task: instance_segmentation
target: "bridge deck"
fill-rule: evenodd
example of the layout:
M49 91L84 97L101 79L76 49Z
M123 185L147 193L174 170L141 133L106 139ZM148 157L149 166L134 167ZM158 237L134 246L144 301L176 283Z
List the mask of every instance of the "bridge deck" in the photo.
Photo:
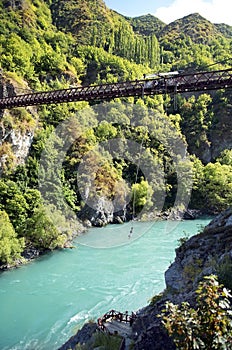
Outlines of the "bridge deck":
M112 334L116 333L126 338L126 337L130 337L132 333L132 330L129 324L127 323L118 321L118 320L113 319L111 320L106 321L108 322L103 323L104 326L107 330L109 332Z

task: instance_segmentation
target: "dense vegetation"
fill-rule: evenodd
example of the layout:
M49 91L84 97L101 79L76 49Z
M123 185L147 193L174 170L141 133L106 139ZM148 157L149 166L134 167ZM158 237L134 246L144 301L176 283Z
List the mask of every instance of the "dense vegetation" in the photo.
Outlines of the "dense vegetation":
M206 350L217 349L215 350L232 349L231 340L232 342L232 329L231 316L232 312L230 300L231 296L228 290L218 283L216 276L206 276L203 281L199 283L198 289L196 290L197 296L197 304L195 309L190 307L189 303L184 302L180 305L175 305L170 302L166 302L166 308L161 315L163 323L169 334L173 339L176 345L177 349L184 350L202 349Z
M162 207L167 211L174 205L179 183L177 165L181 170L183 188L189 190L185 174L193 173L193 189L190 207L218 212L232 204L232 157L230 132L231 93L221 91L212 93L178 96L173 102L168 95L136 99L116 100L96 106L91 106L87 103L74 103L39 107L36 111L31 108L20 108L4 112L1 123L2 133L13 130L22 134L33 133L33 139L29 153L24 163L18 164L10 138L5 137L0 147L2 174L0 182L1 202L1 220L6 223L0 234L1 255L0 264L8 265L19 260L21 252L35 248L41 251L65 246L82 225L73 218L89 219L90 214L78 187L90 183L93 176L95 192L84 193L92 203L97 190L98 197L113 202L119 209L126 208L128 220L134 212L138 215L145 205L148 211L154 212ZM216 26L196 14L186 17L167 26L152 15L132 19L124 17L106 7L103 1L2 0L0 4L0 63L3 84L14 87L16 93L32 90L49 90L76 86L141 78L146 73L157 71L227 68L230 64L232 41L231 28L227 26ZM66 131L76 129L73 138L60 164L60 156L65 146L65 134L55 132L64 120L68 120ZM191 156L187 161L181 162L181 152L176 154L179 158L175 162L168 142L181 142L182 147L187 147ZM126 140L132 140L146 150L141 152L139 147L133 156L122 159L122 151L126 146ZM111 139L118 139L115 153L103 146ZM139 161L149 169L149 179L145 177L146 168L137 172ZM79 166L82 166L82 176L77 184L76 178ZM72 129L71 118L77 116L78 124ZM61 165L58 170L53 164ZM132 198L128 204L128 196Z

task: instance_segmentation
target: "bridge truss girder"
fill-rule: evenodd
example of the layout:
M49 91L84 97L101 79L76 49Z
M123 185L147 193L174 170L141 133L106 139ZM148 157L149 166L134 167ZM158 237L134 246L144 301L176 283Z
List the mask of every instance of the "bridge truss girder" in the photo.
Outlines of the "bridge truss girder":
M0 109L8 109L16 107L22 107L49 104L54 104L67 102L84 101L101 101L131 96L138 97L163 94L173 94L198 91L203 91L230 88L232 87L232 69L215 71L191 73L187 74L167 75L163 76L158 74L155 79L146 79L107 84L96 85L81 87L74 87L67 89L48 91L30 93L5 97L0 99Z

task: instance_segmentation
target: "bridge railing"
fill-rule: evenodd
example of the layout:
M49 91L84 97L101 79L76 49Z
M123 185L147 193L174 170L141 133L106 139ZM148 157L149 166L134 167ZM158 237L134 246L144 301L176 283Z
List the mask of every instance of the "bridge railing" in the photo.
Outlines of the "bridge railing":
M105 331L105 327L104 323L113 319L118 321L120 322L129 323L131 327L136 318L136 314L132 312L130 315L128 312L126 312L124 313L113 310L111 310L105 314L100 318L98 318L97 322L99 328Z

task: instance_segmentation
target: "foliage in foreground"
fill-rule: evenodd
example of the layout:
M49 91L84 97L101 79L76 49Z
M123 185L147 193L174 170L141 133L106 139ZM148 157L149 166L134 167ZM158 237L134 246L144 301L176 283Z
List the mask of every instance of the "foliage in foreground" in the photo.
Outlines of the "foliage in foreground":
M118 350L121 344L122 340L123 339L119 336L118 335L112 336L108 334L101 333L97 332L99 333L95 333L93 337L93 343L84 345L77 344L75 348L75 350L87 350L100 347L99 348L99 349L104 350Z
M231 296L228 290L218 283L216 276L212 275L210 276L206 276L203 281L199 283L198 289L196 290L197 296L197 308L195 309L191 308L188 302L184 302L180 305L175 305L170 302L166 302L166 309L162 311L161 315L163 324L174 341L178 350L194 350L192 349L209 350L215 349L218 350L228 350L232 349L232 313L230 300Z

